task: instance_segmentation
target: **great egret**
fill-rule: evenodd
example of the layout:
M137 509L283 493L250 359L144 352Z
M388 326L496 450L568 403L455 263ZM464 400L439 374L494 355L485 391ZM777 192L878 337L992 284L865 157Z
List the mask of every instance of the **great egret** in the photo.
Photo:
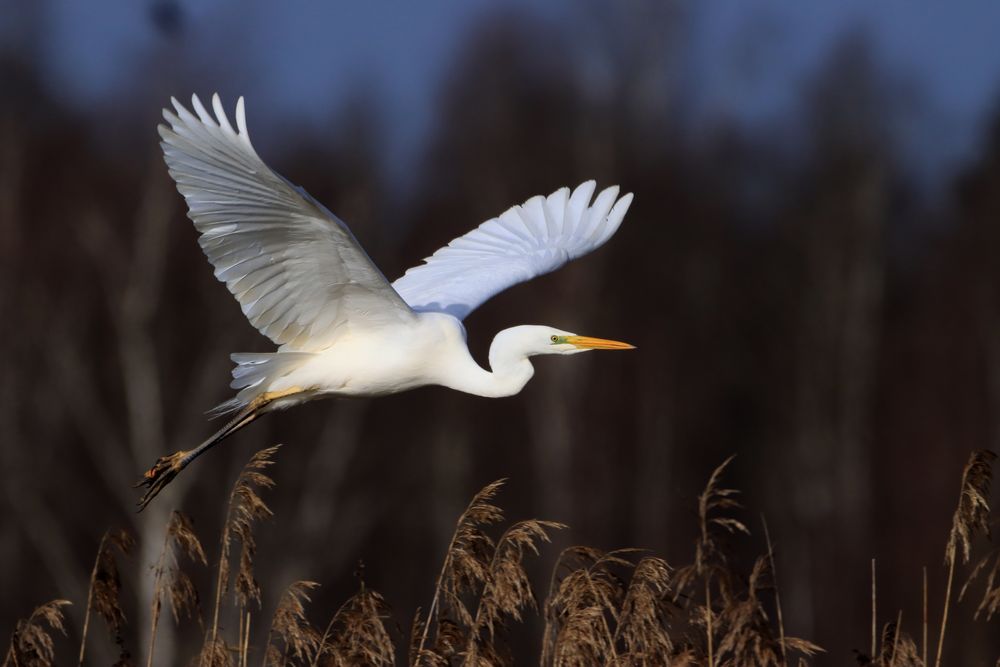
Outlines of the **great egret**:
M509 287L554 270L604 244L617 231L633 198L629 193L618 199L618 187L605 188L591 203L596 184L590 180L571 191L563 188L546 197L536 196L455 239L390 285L345 224L308 194L270 169L254 150L247 131L243 98L236 105L236 130L231 126L217 94L212 97L214 119L196 95L192 97L193 113L172 98L174 111L163 109L166 125L158 126L167 168L187 204L203 250L253 326L279 346L274 353L235 354L232 387L240 392L214 410L217 414L236 413L229 423L196 448L160 458L137 485L148 488L139 503L142 508L191 461L262 414L324 396L379 396L435 384L489 398L516 395L534 374L530 356L545 354L567 355L595 349L632 349L630 344L578 335L548 326L522 325L503 330L494 337L489 353L490 371L481 368L469 354L462 320L485 300Z

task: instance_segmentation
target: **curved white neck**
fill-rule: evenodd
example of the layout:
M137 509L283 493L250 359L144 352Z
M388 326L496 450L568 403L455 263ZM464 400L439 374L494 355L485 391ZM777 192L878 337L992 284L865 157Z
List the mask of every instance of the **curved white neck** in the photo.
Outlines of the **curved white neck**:
M466 350L465 358L453 368L442 385L467 393L490 398L511 396L519 393L535 373L526 349L515 340L504 336L502 330L493 340L489 352L490 372L480 367Z

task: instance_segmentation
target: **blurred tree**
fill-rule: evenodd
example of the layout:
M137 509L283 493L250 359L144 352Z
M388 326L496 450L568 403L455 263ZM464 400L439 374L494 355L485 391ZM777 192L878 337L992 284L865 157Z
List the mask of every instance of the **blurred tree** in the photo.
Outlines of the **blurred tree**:
M867 575L857 568L848 584L839 572L842 562L862 563L870 551L872 493L871 435L879 347L882 340L884 287L888 270L886 242L893 201L893 172L890 127L892 106L886 77L876 66L866 35L857 32L845 38L831 55L828 63L808 88L806 103L811 170L797 189L799 202L786 219L789 255L784 259L796 286L788 293L794 318L791 329L775 340L793 360L785 399L791 407L789 441L782 444L783 473L792 484L780 490L790 494L791 523L781 525L791 563L786 569L792 591L786 598L798 632L815 633L820 609L855 617L864 612L862 597L853 604L842 596L833 599L831 590L815 590L817 582L838 579L852 589L863 590Z

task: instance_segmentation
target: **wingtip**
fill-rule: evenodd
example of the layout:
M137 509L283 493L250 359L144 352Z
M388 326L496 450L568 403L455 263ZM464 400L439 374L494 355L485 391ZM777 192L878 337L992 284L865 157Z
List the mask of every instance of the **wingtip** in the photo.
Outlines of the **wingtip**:
M575 201L579 201L582 206L586 207L593 197L596 189L596 180L590 179L578 185L573 191L571 195L571 200Z
M236 134L236 133L231 124L226 113L219 94L217 92L213 94L211 102L218 123L223 130L230 134Z
M608 213L606 217L606 223L602 234L598 242L599 245L607 241L618 229L622 223L628 211L633 199L633 195L630 191L618 199Z
M236 117L237 126L240 134L244 136L248 136L245 112L245 102L243 96L239 96L237 100L235 113Z
M194 93L192 96L192 106L199 120L205 125L210 126L215 125L214 121L203 104L200 98Z

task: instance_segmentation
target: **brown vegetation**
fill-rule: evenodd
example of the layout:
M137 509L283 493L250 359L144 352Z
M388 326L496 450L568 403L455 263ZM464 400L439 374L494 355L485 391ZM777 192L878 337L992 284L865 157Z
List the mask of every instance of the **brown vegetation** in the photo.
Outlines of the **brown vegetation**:
M681 665L716 667L804 665L824 649L810 641L785 635L775 573L775 555L765 523L766 550L746 573L733 565L725 538L751 532L738 516L737 490L720 485L731 457L714 470L698 502L699 535L691 564L674 568L661 558L632 549L607 552L581 545L564 549L554 563L541 613L544 623L539 650L542 667ZM266 471L278 447L257 452L239 475L231 493L220 543L213 622L202 627L194 583L181 567L178 552L192 562L206 564L205 554L187 516L173 512L156 567L148 666L154 663L153 643L164 596L170 601L174 622L196 615L205 645L192 663L205 667L244 665L260 661L268 667L369 665L387 667L396 663L397 645L390 607L359 575L359 590L334 613L321 634L311 622L306 607L319 583L295 580L283 593L271 617L262 649L251 645L251 630L259 623L261 590L253 575L256 524L272 514L258 492L275 484ZM425 620L417 609L410 632L407 662L412 667L489 667L513 663L504 637L510 622L523 622L526 609L538 610L535 591L523 559L550 541L550 531L567 529L563 524L535 519L513 522L496 538L494 527L506 519L495 499L505 481L499 480L478 491L457 521ZM957 562L968 564L976 537L988 530L993 452L974 451L963 473L960 499L946 548L948 579L935 664L940 664L951 600L951 588ZM85 611L95 610L106 620L112 640L120 648L119 666L133 664L120 639L125 617L120 605L121 584L113 551L128 553L132 545L127 533L108 531L100 544ZM53 666L56 646L46 626L63 632L63 599L39 606L12 634L3 667ZM927 667L927 657L902 625L902 610L875 635L875 584L873 578L872 655L858 654L859 664L883 667ZM240 560L231 596L238 619L236 635L227 637L218 619L224 598L230 598L230 553L234 538L241 542ZM985 609L988 622L997 606L997 566L994 560L976 616ZM995 554L989 554L972 569L965 590Z

